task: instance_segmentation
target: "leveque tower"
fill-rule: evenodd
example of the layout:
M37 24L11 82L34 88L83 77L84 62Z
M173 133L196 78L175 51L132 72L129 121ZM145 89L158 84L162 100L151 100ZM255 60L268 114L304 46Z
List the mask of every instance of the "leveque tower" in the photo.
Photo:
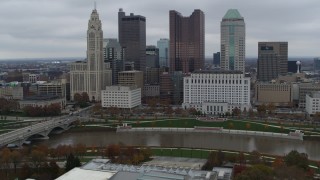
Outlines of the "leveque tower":
M71 64L70 77L71 99L74 100L74 95L77 93L81 93L85 92L88 94L90 101L101 101L101 90L108 86L112 85L112 72L110 68L110 64L104 62L103 51L103 34L101 20L99 19L99 15L96 8L92 12L88 23L87 38L87 59L84 61L78 61Z

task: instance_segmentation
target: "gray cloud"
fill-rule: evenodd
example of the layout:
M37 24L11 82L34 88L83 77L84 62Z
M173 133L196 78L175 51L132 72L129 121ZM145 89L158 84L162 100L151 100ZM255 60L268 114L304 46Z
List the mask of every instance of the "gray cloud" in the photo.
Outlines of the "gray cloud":
M299 0L270 0L266 1L248 0L235 1L235 0L156 0L119 0L115 1L97 0L97 8L103 24L104 37L117 37L117 13L119 8L123 8L127 14L131 12L145 16L147 19L147 45L156 44L157 39L169 37L169 10L173 9L179 11L185 16L189 16L194 9L200 9L205 12L206 34L206 56L211 56L212 53L220 50L220 23L221 19L229 8L237 8L245 19L246 25L246 52L247 56L257 56L257 45L259 41L289 41L289 56L319 56L318 49L320 45L320 40L319 36L320 28L320 0L314 0L303 1ZM86 53L86 33L88 20L93 7L93 0L0 0L0 59L11 58L54 57L84 57Z

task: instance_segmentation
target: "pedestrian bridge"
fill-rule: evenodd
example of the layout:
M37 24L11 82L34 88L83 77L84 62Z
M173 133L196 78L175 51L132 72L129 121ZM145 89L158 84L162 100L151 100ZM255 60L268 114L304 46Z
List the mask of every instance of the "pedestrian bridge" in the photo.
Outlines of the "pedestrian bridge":
M71 115L68 115L62 116L49 120L25 127L0 135L0 147L2 147L6 146L10 144L10 146L16 146L20 147L21 146L28 141L33 139L44 138L42 139L49 138L49 134L53 134L62 132L69 129L69 128L73 126L75 121L79 120L81 118L79 115L87 111L90 107L83 109Z

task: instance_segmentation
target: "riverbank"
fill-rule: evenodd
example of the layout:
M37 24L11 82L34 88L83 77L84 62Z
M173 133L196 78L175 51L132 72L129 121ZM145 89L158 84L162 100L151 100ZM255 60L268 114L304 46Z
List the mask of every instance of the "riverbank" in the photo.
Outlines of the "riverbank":
M138 128L124 127L120 127L118 128L117 129L117 133L125 133L132 132L130 133L147 132L157 132L159 133L164 132L169 133L167 132L174 133L206 133L227 134L235 135L252 136L258 136L263 137L280 138L296 140L303 140L303 133L288 133L290 134L267 132L252 131L236 130L226 130L220 127L220 128L205 127L185 128Z

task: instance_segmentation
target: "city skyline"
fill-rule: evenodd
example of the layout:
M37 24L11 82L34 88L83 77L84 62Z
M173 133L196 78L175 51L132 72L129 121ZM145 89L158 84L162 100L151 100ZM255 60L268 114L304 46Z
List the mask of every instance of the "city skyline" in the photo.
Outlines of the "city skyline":
M118 8L122 8L129 13L141 14L146 17L147 45L156 45L157 40L169 37L169 10L176 10L184 14L190 14L195 9L201 9L205 14L205 30L206 34L205 41L205 57L211 57L213 52L220 52L220 28L219 24L225 12L229 9L233 8L239 10L246 21L246 57L258 57L258 41L285 41L289 42L289 57L299 57L303 56L318 57L317 49L319 42L317 38L317 33L320 29L320 25L315 14L319 9L320 2L315 0L311 0L307 2L297 1L282 1L280 2L273 0L267 2L253 1L248 0L239 2L225 1L213 1L205 0L200 3L178 0L173 2L169 1L141 1L135 2L124 0L113 2L97 0L97 8L100 13L100 18L103 24L104 38L118 38L117 17ZM0 22L3 26L0 31L0 59L23 58L80 57L86 57L86 36L85 32L87 25L87 17L93 8L94 1L74 0L58 1L38 0L24 1L18 0L14 1L4 0L0 2ZM180 5L183 1L183 7Z

